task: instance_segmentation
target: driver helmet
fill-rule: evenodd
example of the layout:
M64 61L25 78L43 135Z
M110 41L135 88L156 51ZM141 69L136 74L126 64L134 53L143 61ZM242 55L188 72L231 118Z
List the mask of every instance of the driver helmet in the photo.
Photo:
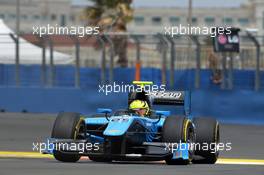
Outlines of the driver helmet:
M140 116L144 116L148 114L149 112L149 106L147 102L145 101L139 100L135 100L131 102L129 108L129 109L137 112Z

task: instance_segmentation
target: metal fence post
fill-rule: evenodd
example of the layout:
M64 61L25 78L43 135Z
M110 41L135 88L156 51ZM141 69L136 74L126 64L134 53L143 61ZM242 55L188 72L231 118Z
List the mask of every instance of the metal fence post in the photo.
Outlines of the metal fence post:
M168 45L166 40L163 35L159 34L157 36L162 44L162 70L161 68L162 76L162 84L166 85L166 81L167 81L166 77L167 63L167 49Z
M75 86L76 88L80 88L80 44L78 38L76 38L75 41L75 47L76 47L75 51L76 57L75 72Z
M255 78L255 90L258 91L260 87L260 46L259 43L256 49L256 54L257 52L256 59L256 71L255 75L256 73Z
M50 63L49 78L49 86L52 87L54 86L55 73L54 64L53 49L53 43L52 39L49 38L50 54Z
M140 55L141 57L140 46L141 44L139 39L138 36L134 35L131 37L134 39L136 46L136 63L135 68L136 68L135 72L136 70L135 80L140 80L141 68L141 59Z
M229 72L228 75L229 73L228 78L228 87L229 89L233 89L233 53L230 53L229 56L230 56L229 65Z
M196 45L196 63L195 78L195 88L199 88L200 86L200 76L201 64L200 57L201 49L201 45L197 36L191 36L191 38Z
M16 3L16 34L17 32L16 41L16 57L15 61L16 69L15 76L16 74L16 86L20 86L20 56L19 58L20 54L20 49L19 44L20 44L19 40L20 32L20 0L17 0Z
M175 43L172 37L171 36L167 36L167 40L169 41L171 45L171 50L170 48L171 53L170 64L170 87L173 88L174 86L174 80L175 66L175 62L176 54L175 47Z
M80 88L80 43L78 37L77 37L73 35L70 36L73 41L74 41L75 45L75 58L76 56L75 65L75 88Z
M106 74L105 76L106 72L106 53L105 42L102 37L103 36L99 36L97 37L97 41L98 41L100 45L102 50L101 55L102 53L101 58L101 84L105 84L106 80Z
M221 76L222 78L221 89L226 89L226 53L224 53L226 52L222 53L222 67Z
M19 54L20 56L19 51L19 43L20 45L19 38L19 34L16 35L18 36L13 36L15 35L11 33L9 34L11 38L12 38L15 43L15 78L16 86L20 86L20 65L19 60L20 62Z
M43 37L39 37L40 43L40 44L42 47L42 57L41 72L41 80L42 86L45 86L46 84L46 41L44 35Z
M259 41L249 32L248 31L246 32L251 41L253 42L256 48L256 63L255 78L255 90L258 91L260 87L260 52L261 50Z
M111 36L105 35L104 36L105 38L110 45L110 64L109 75L109 79L110 83L113 83L114 79L113 68L114 70L114 44L110 37Z

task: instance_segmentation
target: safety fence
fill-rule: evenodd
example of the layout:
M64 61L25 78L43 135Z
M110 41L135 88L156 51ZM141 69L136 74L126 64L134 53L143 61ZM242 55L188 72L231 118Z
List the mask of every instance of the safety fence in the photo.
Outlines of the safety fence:
M183 84L178 82L182 78L176 78L179 76L185 78L182 74L191 76L190 87L200 88L204 86L204 78L211 80L213 76L202 72L217 69L220 73L221 81L215 83L215 87L220 84L221 89L228 89L249 87L256 90L263 89L263 84L262 79L264 67L263 37L250 35L245 32L240 38L240 53L214 53L210 36L178 36L172 37L160 34L154 35L109 35L87 36L83 37L73 36L56 35L39 37L31 34L21 34L19 38L12 33L8 34L0 34L0 60L2 64L0 71L2 79L1 85L11 85L22 86L34 84L45 86L64 86L81 87L88 86L90 76L100 77L95 81L103 84L110 83L119 78L120 74L118 72L122 66L132 70L139 62L142 69L141 79L145 68L153 70L159 78L159 81L173 89L178 84ZM68 83L63 83L59 79L68 79ZM32 83L27 77L31 77ZM14 64L13 68L10 64ZM126 73L126 75L134 73Z

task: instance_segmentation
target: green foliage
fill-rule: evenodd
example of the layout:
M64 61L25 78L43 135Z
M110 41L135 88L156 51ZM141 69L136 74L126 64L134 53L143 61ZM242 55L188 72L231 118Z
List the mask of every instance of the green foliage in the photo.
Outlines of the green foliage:
M91 0L89 1L93 3L93 6L87 7L85 10L85 17L88 21L91 24L98 25L105 30L107 28L110 26L115 27L117 31L118 30L126 30L126 27L123 27L129 22L133 19L133 10L130 6L132 2L132 0Z

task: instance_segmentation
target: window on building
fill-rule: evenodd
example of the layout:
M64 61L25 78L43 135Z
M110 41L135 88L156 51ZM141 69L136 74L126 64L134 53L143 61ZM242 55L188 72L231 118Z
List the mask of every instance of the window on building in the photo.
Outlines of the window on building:
M62 26L66 26L66 15L64 14L63 13L60 17L60 25Z
M215 22L215 18L213 17L206 17L205 19L205 23L211 25L209 24L214 24Z
M170 17L169 19L170 23L176 25L180 23L180 18L178 17Z
M140 25L144 23L144 17L140 16L135 16L134 19L135 24Z
M160 25L162 21L161 17L152 17L152 24L156 25Z
M16 15L14 14L10 14L9 17L11 19L15 19L16 17Z
M4 14L0 14L0 19L5 19L5 15Z
M33 18L35 20L39 20L40 18L40 16L38 15L34 15Z
M229 17L227 17L223 19L223 23L229 25L227 24L232 24L233 23L233 19Z
M195 17L192 18L192 23L195 24L198 22L198 19Z
M43 15L42 18L43 22L44 21L48 20L48 16L47 15Z
M21 17L21 19L26 20L28 19L28 16L26 14L22 14Z
M56 20L57 19L57 15L56 14L52 14L51 16L51 20Z
M239 18L238 21L242 26L244 26L248 25L249 21L249 19L247 18Z
M75 21L75 17L76 16L72 15L71 14L70 19L73 23Z

